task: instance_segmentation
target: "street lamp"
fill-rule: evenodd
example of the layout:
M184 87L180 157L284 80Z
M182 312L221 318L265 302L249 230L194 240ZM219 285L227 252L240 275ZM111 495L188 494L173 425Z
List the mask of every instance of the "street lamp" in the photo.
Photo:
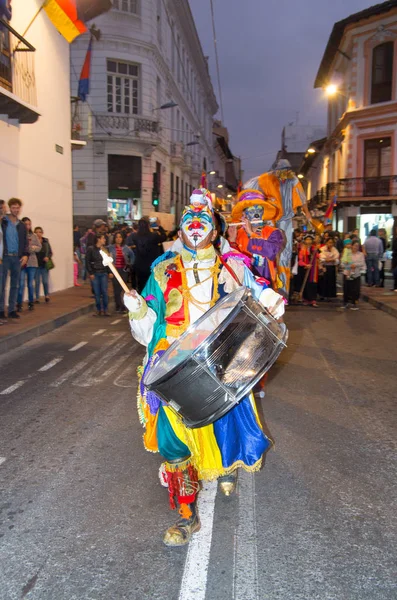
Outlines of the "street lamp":
M228 194L227 197L228 198L232 198L232 194Z
M218 183L217 188L222 189L224 187L223 184L219 184Z
M215 175L216 173L216 171L214 170L210 170L208 174L211 175Z
M312 147L309 147L307 151L310 154L314 154L316 151L316 149Z
M326 95L330 97L335 95L338 91L338 88L336 84L329 84L325 87L325 91Z
M304 177L304 175L300 173L296 176L300 179L303 179Z
M170 101L158 107L154 108L153 107L153 111L157 110L161 110L166 109L173 108L179 105L173 101Z

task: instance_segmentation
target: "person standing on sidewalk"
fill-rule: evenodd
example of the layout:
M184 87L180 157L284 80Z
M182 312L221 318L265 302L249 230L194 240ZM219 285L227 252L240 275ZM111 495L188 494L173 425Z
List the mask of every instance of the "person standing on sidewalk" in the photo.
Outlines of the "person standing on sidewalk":
M43 237L43 229L40 227L35 227L34 231L41 245L41 250L36 253L38 264L35 281L35 303L39 303L40 289L40 283L42 281L46 304L50 301L49 292L49 271L46 266L49 261L52 257L53 253L48 238Z
M379 269L379 263L383 256L383 245L381 241L377 236L376 230L372 230L369 235L364 244L367 266L368 287L379 286L380 284Z
M380 287L385 287L385 265L386 261L385 254L388 247L387 235L386 230L385 228L380 228L378 231L379 238L382 244L383 248L383 252L381 260L381 267L379 275L380 277Z
M87 247L86 262L86 268L92 283L96 304L96 316L110 316L108 309L108 278L113 278L113 277L108 268L103 265L102 258L100 252L106 244L106 240L105 235L100 233L96 235L95 245Z
M8 304L8 317L14 319L20 318L15 309L21 268L27 264L29 253L26 226L18 219L22 206L22 201L16 198L11 198L8 202L10 212L2 219L1 224L3 235L3 245L4 249L3 258L3 278L0 296L0 319L5 319L5 290L7 281L8 271L10 274L10 286Z
M135 254L125 243L125 234L121 231L119 231L114 234L114 243L109 246L109 252L113 258L114 264L123 280L123 281L127 282L128 280L130 267L135 263ZM116 310L119 313L124 312L124 307L121 296L122 292L122 287L114 276L112 280L113 285Z
M21 269L20 279L17 300L17 311L21 313L25 287L25 281L27 278L28 288L28 304L29 310L34 310L34 285L38 263L36 252L41 251L41 245L36 234L32 230L31 220L27 217L23 217L22 221L26 228L27 233L29 257L25 267Z
M3 255L4 251L3 236L3 232L1 226L0 229L0 293L1 295L3 276ZM4 200L0 200L0 218L1 220L4 216L6 212L6 204ZM0 319L0 326L5 324L5 321L4 321Z
M357 305L360 297L361 285L361 274L366 272L366 263L364 254L360 250L360 241L356 239L352 241L351 248L351 260L348 265L348 271L344 270L343 282L344 288L344 303L343 308L347 309L349 306L351 310L359 310ZM342 258L342 266L344 269L345 265Z

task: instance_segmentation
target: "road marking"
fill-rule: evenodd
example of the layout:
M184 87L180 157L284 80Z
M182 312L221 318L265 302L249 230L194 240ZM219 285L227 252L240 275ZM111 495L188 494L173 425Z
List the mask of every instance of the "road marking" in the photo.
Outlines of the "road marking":
M110 335L102 345L100 349L93 352L87 357L87 359L78 363L73 367L62 375L60 377L49 385L56 388L60 386L83 369L97 358L107 351L107 348L113 344L115 340L115 338L119 339L126 334L115 333Z
M235 540L234 567L234 586L233 600L258 600L257 538L256 523L255 494L255 483L254 474L245 472L241 469L239 472L238 489L239 501L239 512L238 525L236 529Z
M110 325L115 325L121 322L121 319L118 319L110 323Z
M20 387L25 383L25 380L20 380L11 386L7 388L0 393L1 395L10 394Z
M63 360L63 357L58 357L54 359L37 370L40 372L44 372L50 369Z
M92 334L92 336L96 336L100 335L106 331L106 329L102 329L98 330Z
M4 463L6 461L6 457L0 457L0 465Z
M205 600L209 561L212 537L215 501L217 490L217 481L204 482L202 490L198 495L198 500L197 505L201 523L201 527L200 531L194 534L189 544L184 568L179 596L179 600Z
M128 344L128 340L114 345L98 360L75 381L72 382L72 385L82 387L91 387L92 385L102 383L106 377L113 373L119 365L120 359L115 362L117 366L113 367L111 360L120 350ZM121 359L121 363L128 358L125 354ZM104 369L108 366L109 367L105 372Z
M69 351L71 352L76 351L83 347L84 346L88 343L87 341L83 341L70 348Z

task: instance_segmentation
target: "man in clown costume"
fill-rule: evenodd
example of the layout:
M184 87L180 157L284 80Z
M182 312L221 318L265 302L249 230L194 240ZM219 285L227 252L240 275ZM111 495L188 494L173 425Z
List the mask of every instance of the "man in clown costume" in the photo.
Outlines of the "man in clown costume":
M275 165L273 170L265 173L248 181L243 187L247 190L255 189L263 193L267 200L271 201L278 209L278 217L275 223L278 228L283 231L285 238L285 246L279 258L278 265L278 272L282 285L280 290L288 299L291 274L292 242L292 235L293 231L292 220L300 206L310 224L311 216L307 204L307 200L302 186L296 175L291 169L291 165L289 161L285 159L280 159Z
M212 244L217 235L214 222L209 191L203 189L194 191L181 219L179 236L182 243L177 252L167 252L153 263L151 276L140 297L134 290L124 296L124 302L129 312L131 331L136 340L147 347L144 376L174 340L216 303L218 299L240 287L238 280L251 289L253 295L278 319L283 315L284 307L279 295L264 284L258 284L245 264L246 257L235 252L219 255ZM141 421L145 429L143 440L147 450L160 453L164 457L163 480L167 484L171 508L178 508L179 520L165 532L163 543L169 546L180 546L188 543L192 534L201 527L195 503L200 480L220 479L220 488L228 496L234 489L238 467L252 472L260 469L263 455L271 443L262 431L252 395L246 397L228 413L210 425L193 429L186 427L178 415L155 395L146 390L141 380L138 393L138 405Z
M233 247L250 257L252 270L255 275L267 279L276 291L279 286L277 271L276 258L285 246L284 234L272 225L281 215L280 209L276 203L266 198L260 191L252 189L246 189L239 194L238 199L232 210L232 223L242 223L242 227L237 230L231 225L229 229L229 241Z

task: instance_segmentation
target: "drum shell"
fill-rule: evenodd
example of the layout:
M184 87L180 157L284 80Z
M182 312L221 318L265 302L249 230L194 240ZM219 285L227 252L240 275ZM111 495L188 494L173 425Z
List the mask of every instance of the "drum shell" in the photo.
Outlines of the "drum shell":
M200 344L187 360L156 381L149 384L147 388L155 392L174 410L181 416L185 425L192 428L201 427L214 422L234 407L252 388L255 384L269 369L285 346L287 331L284 324L278 324L248 292L244 297L204 344Z

